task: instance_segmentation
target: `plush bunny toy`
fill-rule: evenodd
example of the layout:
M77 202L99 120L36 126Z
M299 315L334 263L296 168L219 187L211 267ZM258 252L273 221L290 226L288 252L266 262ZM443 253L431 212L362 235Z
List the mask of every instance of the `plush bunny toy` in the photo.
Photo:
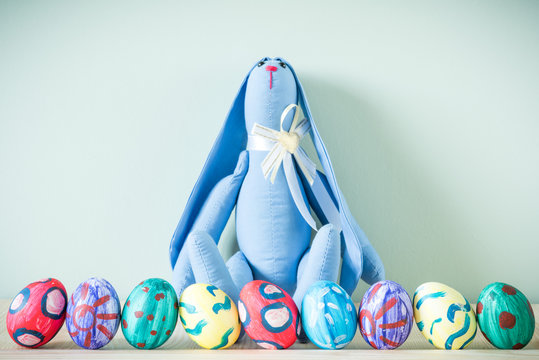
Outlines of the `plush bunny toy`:
M251 280L266 280L279 286L292 295L299 308L307 288L314 282L320 280L338 281L349 294L353 292L360 277L369 284L384 279L384 270L381 260L354 219L338 186L328 153L316 128L302 87L292 67L282 58L264 58L253 66L244 81L196 183L171 241L170 256L173 269L173 284L179 296L186 287L193 283L208 283L220 288L237 301L242 287ZM236 207L236 231L239 251L225 263L218 250L217 243L234 207ZM323 169L322 174L299 145L301 138L309 133ZM311 215L311 208L323 227L319 228ZM317 231L311 244L311 229Z

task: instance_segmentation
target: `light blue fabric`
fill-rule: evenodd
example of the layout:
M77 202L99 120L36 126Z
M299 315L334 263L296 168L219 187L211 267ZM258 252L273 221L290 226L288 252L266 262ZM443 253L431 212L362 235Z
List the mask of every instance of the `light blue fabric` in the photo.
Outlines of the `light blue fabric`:
M212 284L224 290L236 301L240 289L248 280L259 279L275 283L294 296L296 303L300 305L304 292L315 281L322 280L337 281L341 256L343 261L339 282L350 295L361 277L370 283L384 279L384 270L380 259L353 218L338 187L329 157L315 125L302 87L294 71L287 62L279 58L265 58L253 66L243 83L193 190L171 241L170 256L173 269L173 284L179 296L190 283L212 280ZM317 180L321 186L312 188L301 176L299 182L304 200L310 205L321 222L326 225L319 230L310 246L311 230L294 203L282 167L278 171L274 183L264 178L260 165L268 151L246 151L247 134L256 123L279 131L281 114L288 104L299 104L312 125L310 133L325 174L320 173ZM236 204L236 231L240 251L225 265L217 250L217 243L234 206ZM322 192L328 192L332 210L319 204ZM284 121L283 130L289 129L293 116L292 110ZM328 224L333 218L336 224Z

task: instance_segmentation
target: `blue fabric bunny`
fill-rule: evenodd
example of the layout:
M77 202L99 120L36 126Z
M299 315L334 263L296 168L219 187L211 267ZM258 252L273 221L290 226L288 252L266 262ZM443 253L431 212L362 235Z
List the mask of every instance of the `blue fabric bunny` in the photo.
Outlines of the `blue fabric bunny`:
M185 288L195 282L212 284L220 288L237 301L242 287L251 280L266 280L279 286L291 294L299 308L307 288L317 280L338 281L349 294L353 292L360 278L371 284L384 278L384 267L378 255L354 219L338 186L328 153L317 130L301 85L292 67L282 58L264 58L253 66L241 86L236 98L196 183L171 241L170 256L173 272L173 284L179 296ZM234 207L236 207L236 231L239 251L225 263L218 250L217 244ZM299 145L301 138L310 134L324 172L317 171L315 166ZM318 230L311 214L311 208L323 226ZM311 228L317 231L311 244Z

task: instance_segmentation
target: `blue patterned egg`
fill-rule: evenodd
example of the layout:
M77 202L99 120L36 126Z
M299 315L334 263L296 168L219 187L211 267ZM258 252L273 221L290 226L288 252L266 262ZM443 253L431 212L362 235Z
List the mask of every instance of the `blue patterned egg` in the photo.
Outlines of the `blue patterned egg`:
M374 283L365 294L360 305L359 316L359 325L361 333L365 341L372 347L376 349L393 349L398 347L404 343L408 337L413 326L413 315L412 304L409 295L401 285L392 281L387 280Z
M340 349L346 346L353 338L355 334L357 326L357 319L356 310L350 297L342 287L335 283L330 281L318 281L312 285L307 291L303 299L301 314L303 328L308 338L317 346L324 349Z
M121 315L121 308L118 296L114 288L107 280L93 277L80 284L72 294L68 303L66 319L66 326L69 334L75 343L79 346L88 349L97 349L102 347L109 343L117 332Z

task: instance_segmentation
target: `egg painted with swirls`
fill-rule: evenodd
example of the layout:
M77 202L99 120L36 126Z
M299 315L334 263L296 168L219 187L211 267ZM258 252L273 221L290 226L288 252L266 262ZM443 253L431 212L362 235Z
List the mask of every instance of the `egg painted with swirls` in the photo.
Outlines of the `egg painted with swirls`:
M179 313L182 324L188 336L200 346L207 349L224 349L234 344L240 335L241 327L236 306L230 297L225 292L212 285L199 283L188 286L183 292L180 299L180 308Z
M310 286L303 298L301 314L302 324L304 330L308 338L317 346L324 349L339 349L343 348L351 342L356 332L357 326L357 316L355 307L350 297L342 287L335 283L330 281L319 281Z
M372 347L376 349L394 349L400 346L405 342L409 335L413 326L413 311L411 301L409 295L401 285L392 281L387 280L374 283L365 294L360 305L359 313L358 317L360 330L365 341Z
M159 347L169 339L175 328L178 315L178 303L176 294L172 286L167 281L157 278L152 278L139 283L131 292L123 308L121 326L123 334L127 341L134 347L140 349L151 349Z
M468 301L460 292L444 284L436 282L429 282L421 285L416 289L413 299L414 318L419 329L425 338L436 347L442 349L462 349L468 346L473 340L476 334L477 326L475 314Z
M290 295L278 286L268 282L259 280L255 280L248 283L243 287L240 293L240 299L238 302L238 310L241 321L248 336L256 343L260 346L266 349L284 349L289 347L296 341L299 328L299 316L297 307Z
M47 343L58 333L64 322L66 314L67 298L65 287L59 280L52 278L47 278L31 283L24 288L15 296L10 304L6 319L7 330L12 339L18 344L24 347L33 348L39 347Z
M88 349L97 349L102 347L109 343L117 332L121 316L121 305L117 294L113 286L105 279L92 277L88 279L79 285L71 295L68 304L66 318L66 326L69 334L74 342L79 346Z
M514 287L505 283L497 282L485 287L479 295L477 306L477 313L478 323L484 336L491 344L500 349L520 349L527 345L533 336L535 327L535 317L530 303L523 293Z

